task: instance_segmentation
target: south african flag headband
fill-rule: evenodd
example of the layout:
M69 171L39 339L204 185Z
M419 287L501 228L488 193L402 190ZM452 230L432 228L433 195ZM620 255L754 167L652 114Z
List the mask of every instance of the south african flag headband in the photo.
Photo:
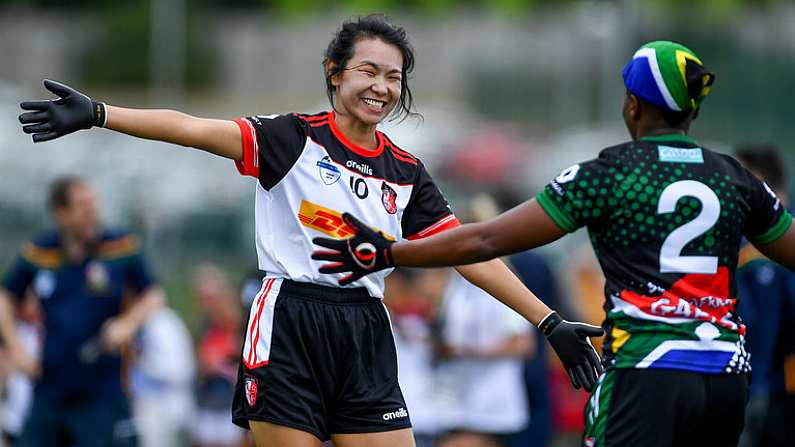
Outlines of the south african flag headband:
M704 67L702 62L691 50L680 44L668 41L655 41L644 45L638 49L623 71L624 83L628 91L643 100L672 111L684 111L697 108L708 94L716 76Z

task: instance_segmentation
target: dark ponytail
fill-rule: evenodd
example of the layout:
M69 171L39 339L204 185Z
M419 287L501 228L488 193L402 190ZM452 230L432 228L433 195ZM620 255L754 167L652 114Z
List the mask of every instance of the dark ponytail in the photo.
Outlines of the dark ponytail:
M399 49L403 58L401 90L400 97L397 105L391 114L392 119L404 119L409 116L419 115L413 110L413 96L408 83L410 74L414 67L414 51L408 40L405 29L391 24L383 14L373 14L344 22L329 44L324 55L323 67L326 84L326 93L333 108L335 91L331 81L332 77L341 74L354 53L355 44L362 39L376 38Z

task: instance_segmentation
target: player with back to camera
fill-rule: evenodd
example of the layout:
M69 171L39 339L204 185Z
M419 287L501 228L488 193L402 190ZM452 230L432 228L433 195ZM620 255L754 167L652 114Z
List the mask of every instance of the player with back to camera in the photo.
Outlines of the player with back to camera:
M643 45L624 68L625 95L622 114L632 141L602 150L597 158L567 168L534 198L489 221L466 225L420 241L394 243L364 226L349 213L343 216L357 234L347 241L315 240L323 248L312 257L333 262L320 272L352 271L352 280L380 269L395 266L433 267L478 262L547 244L583 226L588 228L590 239L606 278L605 361L606 369L586 408L585 446L735 446L743 426L749 365L744 346L745 327L735 313L736 295L735 273L741 239L746 236L763 254L791 269L795 269L795 234L791 216L769 188L730 156L707 150L686 134L715 78L695 55L684 46L663 40Z
M128 109L99 103L62 84L47 80L44 86L60 97L56 100L24 102L20 121L36 143L97 125L135 136L197 148L234 160L240 174L256 177L256 243L260 270L267 273L252 307L240 366L233 413L234 422L253 431L258 446L319 446L322 440L333 439L335 446L413 446L408 413L397 380L396 354L387 313L381 302L385 272L338 286L337 277L317 273L319 264L311 259L312 238L322 234L342 239L353 234L337 210L351 209L392 239L419 239L459 225L446 202L419 160L400 148L375 127L391 114L396 117L411 113L412 97L408 81L415 59L404 30L387 22L382 16L374 15L343 23L328 46L323 63L327 92L334 111L315 114L261 115L233 120L200 119L176 111ZM499 260L459 268L460 273L535 324L558 320L557 315L536 298ZM601 328L579 323L562 322L548 337L570 373L573 383L590 390L601 371L600 362L587 337L601 335Z

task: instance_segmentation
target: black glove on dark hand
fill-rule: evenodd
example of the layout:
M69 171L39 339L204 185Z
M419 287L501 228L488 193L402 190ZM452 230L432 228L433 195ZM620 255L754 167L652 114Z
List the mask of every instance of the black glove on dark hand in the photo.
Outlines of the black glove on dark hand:
M319 269L320 273L331 273L352 272L339 280L339 285L345 285L355 281L368 274L388 268L393 267L391 251L391 247L394 242L386 238L382 233L374 231L349 213L344 213L342 217L344 221L354 233L352 237L346 239L314 238L312 243L333 251L320 250L313 252L312 259L326 261L332 261L332 263L322 265Z
M94 126L104 127L106 115L104 104L92 101L89 97L77 91L66 85L50 80L45 79L43 83L45 88L60 98L53 100L27 101L20 104L21 109L32 111L20 114L19 119L25 133L32 134L33 142L43 142L57 138L81 129L88 129Z
M552 312L539 323L539 328L545 336L561 360L575 389L579 389L581 385L585 390L591 392L603 370L600 359L588 337L596 337L601 336L605 333L601 327L578 322L571 322L561 319L557 312Z

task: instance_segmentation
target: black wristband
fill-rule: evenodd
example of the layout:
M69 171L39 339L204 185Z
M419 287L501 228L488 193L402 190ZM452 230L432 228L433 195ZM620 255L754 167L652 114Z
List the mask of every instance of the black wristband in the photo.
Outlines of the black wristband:
M106 108L105 104L100 102L92 101L94 122L93 121L93 125L97 127L105 127L107 117L106 112Z
M549 314L539 323L538 327L545 336L547 336L563 321L557 312L554 311Z

